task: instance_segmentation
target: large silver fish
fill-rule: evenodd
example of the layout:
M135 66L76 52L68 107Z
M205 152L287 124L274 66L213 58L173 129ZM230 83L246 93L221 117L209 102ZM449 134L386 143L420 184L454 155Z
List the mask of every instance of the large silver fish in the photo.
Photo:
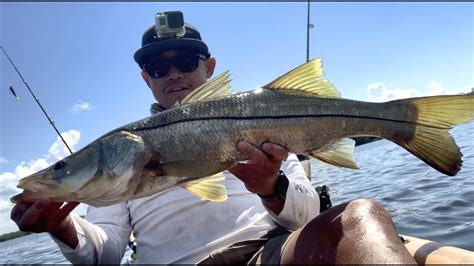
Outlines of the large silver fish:
M339 93L323 76L320 59L315 59L298 67L263 87L254 91L232 94L227 73L220 75L192 92L174 108L121 127L106 134L74 154L39 172L20 180L18 187L25 190L11 200L34 200L44 196L59 201L77 201L96 206L104 206L131 199L143 197L178 185L182 185L202 198L215 201L226 200L225 188L216 182L222 178L215 175L234 166L236 162L247 159L236 149L237 141L245 140L258 146L267 141L281 144L291 152L307 155L333 165L357 169L352 154L354 143L349 137L362 136L373 136L388 139L404 148L437 170L447 175L456 175L462 164L460 149L447 131L451 128L474 118L474 95L440 96L404 99L381 103L373 103L342 99Z

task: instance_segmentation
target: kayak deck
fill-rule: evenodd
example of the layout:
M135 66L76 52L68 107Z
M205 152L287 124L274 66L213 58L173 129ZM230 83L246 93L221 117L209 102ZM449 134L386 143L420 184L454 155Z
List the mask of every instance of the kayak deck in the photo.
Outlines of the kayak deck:
M414 258L418 265L437 264L474 264L474 252L467 250L451 246L444 245L440 243L428 240L405 235L401 235L404 240L405 246Z

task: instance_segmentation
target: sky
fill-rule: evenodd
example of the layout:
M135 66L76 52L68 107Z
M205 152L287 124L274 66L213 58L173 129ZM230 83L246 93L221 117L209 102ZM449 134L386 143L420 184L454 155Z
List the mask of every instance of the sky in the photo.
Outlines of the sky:
M5 49L48 113L69 145L76 151L107 132L122 125L148 116L153 97L141 78L139 68L133 60L133 53L140 47L142 33L154 23L154 14L161 11L182 10L186 21L197 27L217 62L216 75L230 69L234 91L252 90L269 82L306 61L306 2L284 3L160 3L10 3L0 2L0 45ZM474 60L473 45L474 3L311 3L311 22L314 26L310 33L310 58L322 57L326 76L341 92L343 98L377 102L400 98L468 92L474 87ZM12 206L8 198L21 191L15 187L19 179L44 168L67 155L68 152L6 57L0 54L0 234L18 230L9 217ZM12 96L7 88L11 83L20 100ZM84 212L86 206L81 206L76 212Z

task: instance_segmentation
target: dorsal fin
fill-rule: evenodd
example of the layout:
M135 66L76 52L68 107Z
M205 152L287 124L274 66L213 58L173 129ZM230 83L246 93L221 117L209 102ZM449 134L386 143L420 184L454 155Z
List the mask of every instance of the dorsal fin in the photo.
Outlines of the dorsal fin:
M324 76L322 65L322 59L319 58L313 59L299 66L273 81L262 87L267 89L284 90L296 90L308 92L316 94L320 97L330 97L337 98L341 97L340 92L327 80L321 78Z
M200 86L191 92L180 102L175 103L175 106L182 105L188 103L196 102L205 100L218 98L228 96L232 94L230 83L230 78L229 80L230 75L229 71L227 71L210 80Z

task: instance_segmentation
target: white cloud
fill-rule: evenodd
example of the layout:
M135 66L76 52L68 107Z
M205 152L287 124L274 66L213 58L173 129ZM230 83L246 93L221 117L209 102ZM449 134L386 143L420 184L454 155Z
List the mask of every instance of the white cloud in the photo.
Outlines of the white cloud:
M20 192L20 189L16 188L19 179L17 175L15 173L7 172L5 173L0 174L0 180L2 181L2 185L0 188L0 197L9 197L15 194ZM2 212L0 213L3 213L3 209Z
M449 89L444 88L443 84L436 82L438 81L433 80L427 84L427 86L430 90L428 95L447 95L465 93L472 92L470 91L474 88L474 84L468 84L466 85L461 88Z
M404 98L415 97L419 96L419 92L414 88L406 89L387 89L383 83L377 82L379 83L373 83L369 85L367 89L368 95L370 101L379 102L387 101L397 99Z
M95 109L95 108L91 103L85 102L81 100L79 100L68 110L74 114L78 114L80 112L85 111L89 111Z
M445 88L443 84L434 80L429 82L424 89L410 88L404 89L398 88L390 89L385 86L385 84L378 82L370 84L367 89L368 93L368 97L370 101L377 102L381 102L404 98L439 95L447 95L465 93L470 92L474 86L473 84L467 84L461 88L449 89Z
M0 201L0 213L6 212L10 212L11 208L12 210L13 204L9 201Z
M17 231L18 229L17 225L10 219L10 214L12 207L13 209L13 204L8 200L0 200L0 234L2 234Z
M59 160L69 155L70 153L69 151L62 141L58 136L55 142L49 149L48 151L48 155L56 159L57 160ZM72 147L78 143L80 138L80 132L76 130L70 130L66 133L61 134L63 137L65 141L71 149L73 149Z
M10 161L2 157L0 157L0 164L5 164L12 163Z
M51 164L47 162L46 158L38 158L40 159L33 160L27 163L23 161L17 166L15 170L15 174L19 177L25 177L38 171L47 167Z
M62 140L58 136L55 142L51 146L48 151L48 153L40 158L27 162L23 161L16 167L14 172L6 172L0 173L1 184L0 189L0 234L17 230L16 226L10 219L10 212L14 205L9 202L9 198L14 195L22 191L16 187L20 179L45 168L70 154L69 152L62 142ZM80 132L73 129L62 133L61 134L70 147L74 150L74 146L80 141Z

